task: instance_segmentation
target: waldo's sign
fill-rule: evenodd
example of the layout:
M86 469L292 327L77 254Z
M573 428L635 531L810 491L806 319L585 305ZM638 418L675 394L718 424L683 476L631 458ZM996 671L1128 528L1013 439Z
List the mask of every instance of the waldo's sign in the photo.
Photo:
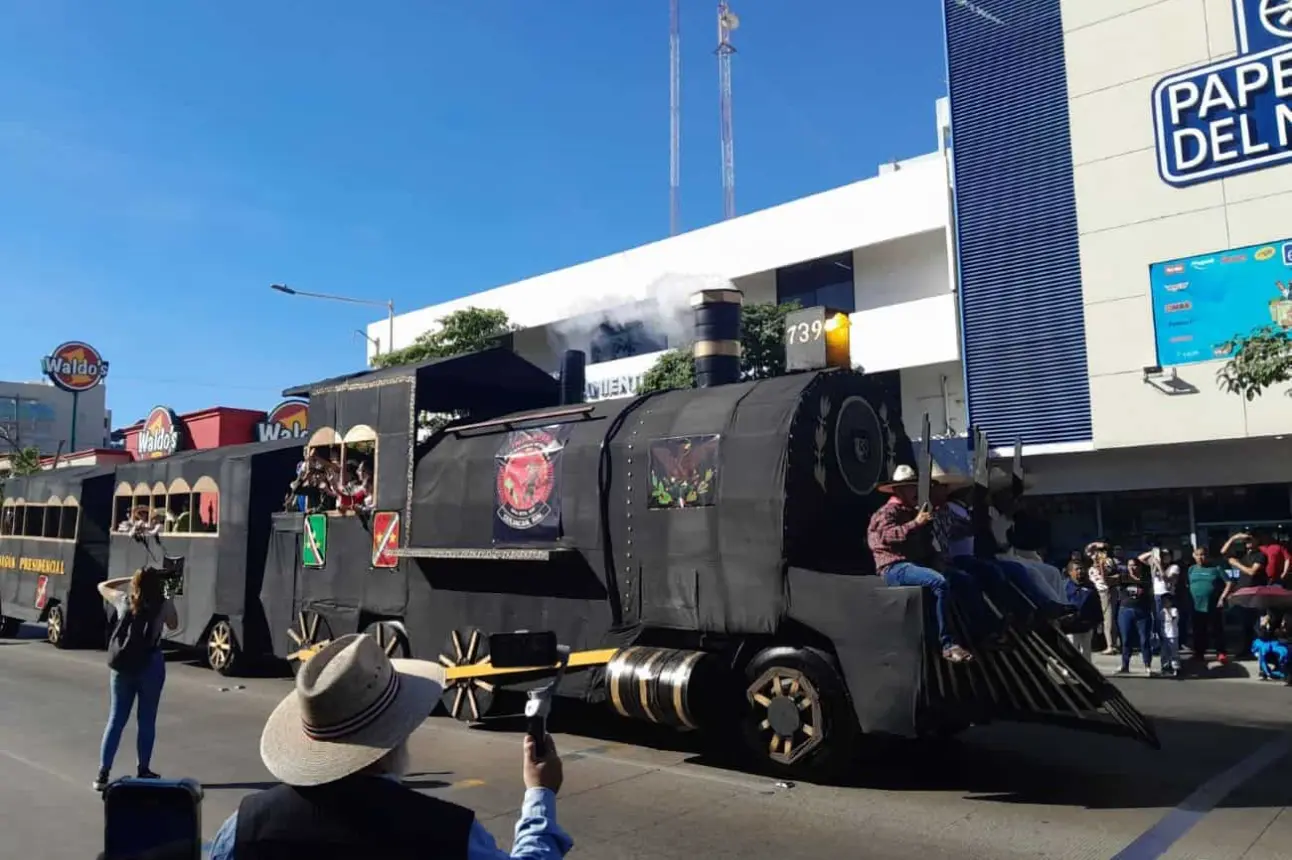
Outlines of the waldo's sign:
M158 458L173 455L180 447L182 426L176 414L169 407L157 406L152 409L139 432L137 439L137 453L140 458Z
M76 393L90 390L101 384L108 372L109 366L94 347L82 342L72 341L58 345L49 355L42 358L42 371L56 386L65 391Z
M256 437L259 442L273 441L281 439L306 436L308 429L308 402L301 400L288 400L281 403L268 413L266 419L256 425Z
M1171 75L1158 83L1152 94L1159 174L1163 180L1172 186L1183 187L1292 161L1292 0L1233 0L1239 53L1237 57Z
M45 575L65 575L65 564L63 560L0 554L0 570L13 570Z

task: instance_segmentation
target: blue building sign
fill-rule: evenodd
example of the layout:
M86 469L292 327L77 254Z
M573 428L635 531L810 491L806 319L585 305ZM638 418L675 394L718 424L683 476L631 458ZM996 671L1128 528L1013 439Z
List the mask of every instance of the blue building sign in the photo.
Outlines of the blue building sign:
M1260 326L1275 325L1292 330L1292 239L1153 264L1149 268L1158 364L1168 366L1226 358L1231 354L1223 345L1237 335L1243 335Z
M1233 0L1239 56L1171 75L1158 83L1152 94L1159 173L1164 182L1179 188L1292 161L1292 0Z

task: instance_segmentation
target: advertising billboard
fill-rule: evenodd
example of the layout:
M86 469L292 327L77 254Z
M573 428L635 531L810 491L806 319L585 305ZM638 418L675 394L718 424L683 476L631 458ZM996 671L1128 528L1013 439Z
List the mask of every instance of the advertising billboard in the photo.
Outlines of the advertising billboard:
M1238 56L1172 74L1161 80L1153 90L1152 101L1159 175L1166 183L1180 188L1292 161L1292 4L1287 0L1232 0Z
M1292 329L1292 239L1151 264L1150 279L1158 362L1163 367L1226 358L1231 354L1222 346L1236 335L1244 335L1258 327L1274 324Z

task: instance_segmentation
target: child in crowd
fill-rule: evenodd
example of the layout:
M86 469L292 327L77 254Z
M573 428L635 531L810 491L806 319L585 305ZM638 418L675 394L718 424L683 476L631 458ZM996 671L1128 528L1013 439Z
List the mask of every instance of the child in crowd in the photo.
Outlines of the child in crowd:
M1176 676L1178 671L1179 621L1179 611L1175 604L1174 595L1170 592L1160 595L1161 611L1161 631L1159 636L1161 667L1164 676Z
M1251 649L1257 660L1260 680L1288 680L1287 674L1289 657L1288 636L1288 627L1285 619L1280 629L1273 629L1270 618L1267 614L1257 628L1256 637L1252 644Z

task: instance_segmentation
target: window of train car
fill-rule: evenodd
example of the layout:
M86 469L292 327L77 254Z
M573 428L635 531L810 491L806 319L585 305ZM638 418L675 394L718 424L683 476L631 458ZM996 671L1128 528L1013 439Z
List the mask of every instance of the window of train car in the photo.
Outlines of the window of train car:
M41 504L26 504L23 520L23 529L21 533L24 537L43 537L44 525L45 506Z
M308 484L319 496L318 509L334 516L353 515L358 509L371 509L375 499L375 479L378 451L378 438L375 430L367 425L355 425L342 435L331 428L321 428L312 435L307 446L311 479Z
M219 531L220 509L220 491L215 481L207 476L202 476L194 482L188 495L188 507L189 515L188 534L195 536L217 536Z
M57 538L61 540L74 541L78 535L79 517L79 504L75 498L67 497L63 501Z
M16 509L12 499L6 499L0 509L0 537L7 536L11 536L15 534L14 530Z
M61 527L62 501L59 497L53 497L44 505L45 513L41 537L48 539L58 539Z
M142 483L133 488L127 483L120 484L115 492L113 520L115 535L132 537L138 534L171 534L191 536L217 536L219 531L220 493L217 483L207 475L197 479L191 486L183 478L177 478L168 486L159 482L151 487Z

